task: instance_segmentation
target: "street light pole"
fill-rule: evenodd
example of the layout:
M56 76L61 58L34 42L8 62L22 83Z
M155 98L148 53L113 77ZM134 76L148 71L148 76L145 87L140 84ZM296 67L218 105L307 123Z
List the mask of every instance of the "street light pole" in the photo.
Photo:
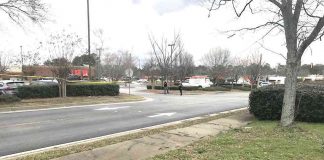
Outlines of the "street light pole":
M23 46L20 46L20 50L21 62L21 66L23 70L23 62L24 64L23 59L24 61L23 54L23 50L22 52L23 48L22 50Z
M21 63L21 71L23 74L23 66L24 62L23 51L23 47L21 44L20 49ZM22 75L21 80L23 80L23 76Z
M89 0L87 0L87 13L88 29L88 55L90 60L91 53L91 49L90 42L91 44L90 31L90 13L89 9L90 11L89 6L90 8L89 4ZM90 81L91 79L91 65L89 61L89 66L88 77Z
M173 48L175 44L174 43L172 44L167 45L170 46L171 50L171 59L170 70L171 74L172 74L172 70L173 56ZM172 76L174 75L170 75L171 77L170 76L170 81L172 81L171 78Z

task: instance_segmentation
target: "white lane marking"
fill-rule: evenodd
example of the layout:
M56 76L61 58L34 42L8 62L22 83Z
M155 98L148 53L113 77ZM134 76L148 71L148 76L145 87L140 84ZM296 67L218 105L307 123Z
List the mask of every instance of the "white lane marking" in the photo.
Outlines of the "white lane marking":
M24 110L14 111L10 111L0 112L0 114L7 114L16 113L33 112L41 111L56 110L64 109L81 108L91 107L102 106L113 105L124 104L128 104L141 103L154 101L154 99L153 98L149 98L143 97L146 99L143 101L125 102L113 103L102 104L88 105L74 106L60 107L54 108L38 109Z
M119 107L108 107L96 109L93 110L100 111L104 111L111 110L115 110L128 108L131 106L123 106Z
M147 117L152 118L165 116L168 116L169 117L175 114L176 114L176 112L173 112L169 113L160 113L153 115Z
M33 154L41 153L55 149L63 149L67 147L72 146L94 142L105 139L118 137L135 133L138 133L146 130L160 128L158 127L163 127L177 124L182 123L186 121L190 121L205 118L209 116L214 116L222 114L224 112L220 112L220 113L211 114L203 116L185 119L177 121L167 123L163 123L158 125L146 127L143 128L126 131L103 136L91 138L78 141L71 142L47 147L28 151L18 153L4 156L0 156L0 159L17 159L20 157L27 156ZM249 108L245 107L244 108L234 109L235 110L224 111L229 113L237 111L246 110Z

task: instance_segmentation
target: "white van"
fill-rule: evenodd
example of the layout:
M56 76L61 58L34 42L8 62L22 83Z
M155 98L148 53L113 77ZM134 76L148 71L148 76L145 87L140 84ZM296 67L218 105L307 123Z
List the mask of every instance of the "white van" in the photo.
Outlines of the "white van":
M182 84L184 87L197 87L204 88L209 87L213 84L208 77L209 76L194 76L190 77L191 78L185 80Z

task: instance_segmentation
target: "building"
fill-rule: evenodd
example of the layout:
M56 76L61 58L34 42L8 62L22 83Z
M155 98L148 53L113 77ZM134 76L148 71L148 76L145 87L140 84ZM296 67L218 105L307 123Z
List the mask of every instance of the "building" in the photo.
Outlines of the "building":
M285 84L285 81L286 77L280 76L270 76L269 75L268 80L270 83L275 85L276 84Z

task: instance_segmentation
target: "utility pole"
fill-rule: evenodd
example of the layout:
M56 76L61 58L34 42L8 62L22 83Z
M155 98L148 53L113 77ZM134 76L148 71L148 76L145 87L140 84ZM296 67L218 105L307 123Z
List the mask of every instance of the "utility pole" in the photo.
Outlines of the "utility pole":
M173 56L173 48L175 44L174 43L172 44L167 45L170 46L171 50L171 57L170 70L171 73L170 78L170 83L172 80L171 79L173 75L172 70Z
M24 64L23 60L24 62L23 53L23 48L22 50L23 46L20 46L20 50L21 62L21 68L23 68L23 62Z
M90 33L90 11L89 6L90 8L89 4L89 0L87 0L87 13L88 29L88 54L90 59L91 53L91 48L90 44L91 42ZM90 81L91 79L91 65L89 62L89 66L88 77Z
M23 74L23 66L24 62L23 51L23 47L21 44L20 49L21 63L21 71ZM23 80L23 76L22 75L21 80Z
M131 70L132 56L130 52L129 63L129 71L131 71ZM131 79L131 74L129 74L130 78L129 83L129 96L130 94L130 89L131 81L132 77Z

